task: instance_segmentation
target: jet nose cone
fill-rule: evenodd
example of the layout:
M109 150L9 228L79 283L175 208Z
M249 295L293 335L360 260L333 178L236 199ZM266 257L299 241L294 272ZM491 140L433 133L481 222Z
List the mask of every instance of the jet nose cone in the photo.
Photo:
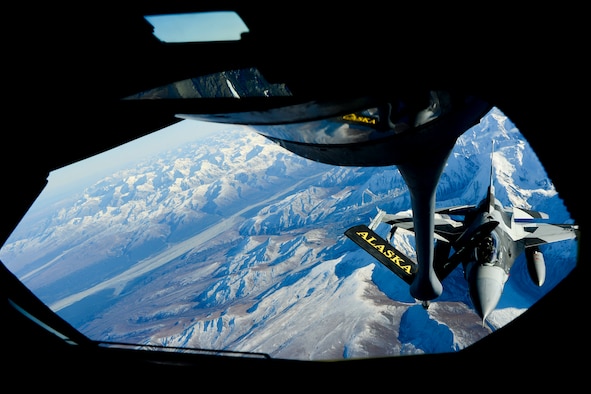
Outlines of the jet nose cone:
M502 268L493 266L477 266L469 284L470 290L470 295L476 311L482 319L483 323L487 317L496 307L501 297L507 276Z

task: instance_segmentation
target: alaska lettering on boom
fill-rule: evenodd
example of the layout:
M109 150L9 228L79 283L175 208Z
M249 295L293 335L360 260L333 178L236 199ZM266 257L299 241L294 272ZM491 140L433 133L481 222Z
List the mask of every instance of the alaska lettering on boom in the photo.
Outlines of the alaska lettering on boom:
M410 275L412 266L404 263L403 265L404 259L396 254L392 249L388 248L383 244L375 244L376 238L372 236L370 237L368 232L356 232L357 237L358 236L381 253L391 261L399 267Z

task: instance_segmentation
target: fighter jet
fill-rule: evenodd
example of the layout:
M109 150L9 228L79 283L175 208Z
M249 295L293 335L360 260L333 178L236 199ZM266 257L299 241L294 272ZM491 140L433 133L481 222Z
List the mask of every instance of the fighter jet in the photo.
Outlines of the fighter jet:
M484 324L488 316L496 307L501 297L511 269L518 257L524 252L529 275L535 285L542 286L545 280L546 270L543 254L539 245L572 239L578 239L579 229L577 224L553 224L545 222L550 216L543 212L513 207L504 207L494 194L491 166L491 181L485 198L477 205L467 205L436 209L434 215L434 255L433 268L439 282L449 275L458 265L462 264L464 276L468 283L469 293L474 308ZM415 260L394 247L393 243L394 235L399 228L413 233L415 229L415 221L410 213L389 214L379 209L369 226L359 225L352 227L344 232L347 236L411 286L422 279L416 277L420 266ZM391 227L385 239L374 231L380 223L388 223ZM423 300L423 306L428 307L430 301Z
M175 115L179 118L197 120L249 125L257 132L291 152L311 160L338 166L383 166L396 165L409 189L413 216L417 264L410 287L411 295L425 304L441 295L443 287L434 269L434 218L436 202L436 187L458 137L481 120L492 107L488 102L474 96L442 90L418 90L394 95L388 98L365 97L352 100L345 98L339 103L318 100L312 103L290 105L278 108L270 108L265 111L246 111L218 114L187 113Z
M342 166L375 166L396 165L409 189L412 217L400 217L378 213L394 227L413 231L415 238L416 261L409 259L374 232L372 226L357 226L346 231L347 235L410 284L410 295L427 306L444 291L441 280L451 272L460 262L464 263L476 309L484 320L497 304L509 271L517 256L527 249L527 255L539 278L544 278L543 257L536 247L539 243L553 242L574 237L573 227L549 226L527 223L527 216L536 219L543 217L543 213L517 209L505 210L494 197L492 183L487 197L479 207L459 207L436 211L436 187L458 137L475 124L491 109L490 104L478 98L456 92L429 90L383 100L371 97L340 103L337 111L333 104L320 101L303 105L296 104L267 110L217 114L184 113L175 115L179 118L248 125L255 131L293 153L318 162ZM473 255L484 248L479 243L491 240L495 250L502 250L501 258L485 264ZM451 216L464 215L464 220L455 220ZM456 253L452 256L445 255L453 248Z

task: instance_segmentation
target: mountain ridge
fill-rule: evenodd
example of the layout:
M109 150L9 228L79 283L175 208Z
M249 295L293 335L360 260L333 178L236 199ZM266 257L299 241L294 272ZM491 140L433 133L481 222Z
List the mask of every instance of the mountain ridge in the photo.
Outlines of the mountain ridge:
M45 302L58 308L58 313L92 339L145 344L266 353L276 358L313 359L361 358L460 350L512 320L574 268L576 253L572 244L551 244L547 249L548 281L542 288L533 290L523 264L517 263L499 306L485 327L472 310L460 269L444 280L444 293L426 311L409 295L407 286L345 237L343 231L353 224L368 223L378 207L392 213L408 210L411 204L406 186L396 167L339 167L316 163L291 154L251 130L239 129L217 134L208 141L192 142L121 170L80 191L76 200L55 209L45 209L50 215L27 226L19 226L1 250L2 261ZM496 108L478 124L459 138L437 187L437 206L476 204L485 194L492 164L497 197L506 205L547 208L553 221L568 220L568 214L539 162L515 126ZM413 239L398 235L395 242L410 250Z

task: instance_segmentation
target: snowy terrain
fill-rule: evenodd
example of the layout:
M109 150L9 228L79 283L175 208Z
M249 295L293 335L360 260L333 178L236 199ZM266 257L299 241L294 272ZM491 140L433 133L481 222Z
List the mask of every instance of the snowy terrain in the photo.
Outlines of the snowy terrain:
M516 262L500 302L485 327L472 309L460 266L443 283L445 292L426 310L410 296L407 285L342 234L350 225L369 223L379 208L391 213L410 210L408 191L396 167L339 167L313 162L294 155L245 127L228 126L228 130L170 149L118 170L58 199L41 196L0 251L1 261L24 282L36 295L87 336L95 340L264 353L278 359L327 360L457 351L466 347L514 319L559 282L576 264L576 241L564 241L543 247L547 268L547 281L540 289L531 283L522 257ZM500 111L493 109L482 121L459 138L437 188L437 207L477 203L484 197L489 180L492 145L496 196L504 205L545 211L553 223L570 223L570 217L539 161L519 131ZM395 244L411 254L412 238L397 234Z

